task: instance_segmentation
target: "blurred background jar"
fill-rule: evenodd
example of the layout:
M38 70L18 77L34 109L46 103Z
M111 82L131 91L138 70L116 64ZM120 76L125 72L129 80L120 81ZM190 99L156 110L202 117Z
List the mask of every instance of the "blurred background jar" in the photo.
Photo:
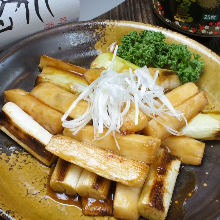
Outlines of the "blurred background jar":
M220 37L220 0L152 0L153 8L156 15L164 22L171 27L177 30L187 34L204 37Z
M60 25L74 21L78 21L80 12L80 0L18 0L0 0L0 50L12 43L21 39L29 35L37 32L43 30L52 28L55 26Z

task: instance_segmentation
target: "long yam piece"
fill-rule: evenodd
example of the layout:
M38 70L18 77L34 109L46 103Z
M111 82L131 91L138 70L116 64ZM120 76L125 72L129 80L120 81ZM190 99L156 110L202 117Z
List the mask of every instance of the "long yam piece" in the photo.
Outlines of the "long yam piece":
M100 176L99 176L96 174L84 169L80 176L76 189L78 194L82 197L87 197L96 199L100 200L101 199L106 199L106 198L108 194L111 181Z
M75 101L78 96L67 91L51 83L42 83L38 85L29 93L32 95L36 98L53 108L62 113L65 113L73 102ZM72 118L77 118L83 114L84 114L87 109L88 105L89 104L85 101L81 100L69 115Z
M39 67L42 69L45 67L53 67L66 71L68 71L77 75L78 75L82 76L87 70L85 68L68 63L61 60L57 59L44 55L42 55L40 61Z
M70 129L66 128L64 128L63 132L64 136L68 136L73 138L81 142L87 143L104 149L113 151L115 153L125 157L129 159L137 160L138 161L142 161L148 164L151 164L154 160L160 145L160 141L159 139L148 136L136 134L124 135L116 134L116 138L120 147L120 151L118 148L115 142L115 140L112 134L110 134L102 139L98 140L94 140L94 127L90 125L87 125L81 129L77 134L73 135L73 133ZM106 134L106 130L105 129L102 135Z
M148 172L148 165L116 155L107 151L93 146L88 144L82 143L78 141L71 138L59 135L57 135L52 137L49 143L46 147L47 150L65 160L84 168L89 171L96 173L96 174L111 180L123 183L123 184L131 186L142 186L144 182Z
M205 147L205 143L202 142L191 138L190 137L178 136L171 136L162 141L161 145L168 148L170 153L171 154L180 158L183 163L193 165L200 165L202 161L203 156Z
M120 183L117 183L116 185L116 189L114 197L113 207L114 213L114 217L121 219L136 220L138 220L139 216L138 205L138 201L141 191L141 187L134 187L126 186Z
M166 96L174 107L175 107L181 104L188 99L192 97L198 93L199 93L199 89L194 83L190 82L188 83L186 83L174 89L166 94Z
M79 91L77 87L74 85L79 84L88 85L87 81L81 77L74 74L70 72L65 71L52 67L44 67L42 71L37 77L36 81L36 85L37 85L44 82L48 82L53 83L65 89L70 92L75 93L79 93Z
M164 220L166 217L168 211L172 196L176 180L179 170L181 162L176 157L169 154L165 149L161 149L158 154L157 162L151 165L150 169L149 174L143 187L140 198L138 202L138 209L141 215L146 218L150 220Z
M62 114L59 112L53 109L41 102L39 100L32 96L27 92L21 89L10 89L12 90L8 90L4 91L4 96L6 101L15 103L17 105L24 111L29 115L43 127L47 130L52 134L56 134L61 133L63 129L61 120Z
M69 195L73 195L77 193L76 187L79 180L81 174L83 170L84 169L76 165L70 163L59 158L57 162L56 166L52 174L50 181L50 186L54 191L62 193L65 193Z
M84 215L93 216L112 216L113 214L113 202L111 198L110 198L103 200L97 200L93 198L83 197L82 198L82 212Z
M144 129L144 133L151 136L156 137L163 140L172 134L161 124L159 123L162 123L173 129L178 130L182 128L185 124L185 122L183 119L179 120L175 117L169 115L165 113L161 116L157 117L157 120L153 119L149 122L147 127ZM207 103L207 99L204 93L205 92L200 92L200 93L194 96L187 100L183 103L175 108L178 111L183 113L187 121L191 119L201 111L205 107Z
M126 134L133 133L143 130L147 125L150 118L149 119L147 115L140 110L139 109L138 122L139 123L135 124L135 115L136 109L135 111L135 106L132 102L129 110L123 118L123 123L121 127L120 126L120 131L122 134Z
M3 106L2 110L5 118L0 125L0 129L20 145L26 150L43 163L48 166L52 164L56 158L55 156L45 149L45 145L48 144L52 136L52 135L35 121L19 107L15 103L9 102Z
M29 93L39 100L60 112L65 113L73 102L75 101L78 96L67 91L51 83L42 83L38 85ZM138 125L135 125L134 120L134 116L135 112L131 108L131 112L127 114L128 116L129 117L124 119L127 125L122 127L125 133L132 132L136 132L142 130L147 124L147 117L144 113L140 111L139 116L139 120ZM86 111L88 107L88 103L82 99L72 111L69 116L72 118L77 118L82 115Z

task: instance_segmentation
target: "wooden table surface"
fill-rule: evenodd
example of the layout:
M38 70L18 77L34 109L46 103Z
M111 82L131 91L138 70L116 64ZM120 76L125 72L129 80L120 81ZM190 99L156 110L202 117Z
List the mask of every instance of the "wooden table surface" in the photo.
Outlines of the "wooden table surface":
M98 17L98 19L104 19L123 20L127 20L141 22L145 23L159 26L171 29L170 27L165 24L155 15L151 6L151 0L124 0L126 1L119 5L117 7ZM220 55L220 37L198 37L188 35L190 37L211 49L219 55Z

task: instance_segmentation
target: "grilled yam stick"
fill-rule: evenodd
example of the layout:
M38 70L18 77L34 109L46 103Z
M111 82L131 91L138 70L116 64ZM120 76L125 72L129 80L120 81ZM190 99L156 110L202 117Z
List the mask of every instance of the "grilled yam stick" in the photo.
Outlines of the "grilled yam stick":
M141 215L146 218L150 220L165 220L169 207L176 180L179 170L181 162L176 157L169 154L165 149L161 149L158 154L158 159L157 157L156 163L152 164L150 168L149 174L143 187L140 198L138 202L138 208Z
M53 58L45 55L42 55L40 61L40 66L39 64L40 69L43 69L45 67L53 67L66 71L68 71L77 75L78 75L82 76L86 71L86 69L82 67L71 64L58 59Z
M65 113L73 102L75 101L78 96L77 94L73 94L51 83L42 83L38 85L29 93L39 100L60 112ZM125 121L126 125L122 125L122 129L125 133L134 132L141 130L146 126L147 122L147 117L144 113L140 111L139 116L139 120L138 125L135 125L134 121L135 116L134 118L135 111L131 108L130 112L127 115L127 120L125 116ZM72 111L69 116L72 118L77 118L82 115L86 111L88 107L88 103L82 99Z
M71 195L73 195L77 193L76 188L80 176L82 172L83 168L80 167L76 165L70 163L59 158L57 162L56 166L52 174L50 181L50 186L53 190L57 192L64 193Z
M46 147L47 150L65 160L75 164L99 175L105 178L115 181L120 182L126 185L133 186L142 186L144 182L148 172L148 165L116 155L107 151L93 146L88 144L82 143L78 141L71 138L59 135L57 135L52 137L49 143Z
M28 114L43 127L47 130L52 134L56 134L61 133L63 129L61 121L62 114L59 112L49 107L28 93L21 89L10 89L12 90L8 90L4 91L4 96L6 101L12 102L19 106L20 108Z
M86 79L90 83L100 76L101 71L98 70L101 69L108 69L110 66L112 62L113 53L108 52L106 53L102 53L96 57L96 59L92 62L90 67L91 71L89 71L84 74ZM158 77L156 83L161 86L165 89L170 90L175 88L180 85L180 82L178 77L176 73L171 70L163 69L159 69L159 72ZM117 56L116 55L114 62L113 70L119 72L117 73L122 73L128 71L130 67L133 71L141 67L139 67ZM155 68L148 68L153 78L157 69ZM93 74L94 72L92 69L96 69L95 74Z
M199 93L199 89L198 88L194 83L190 82L188 83L186 83L174 89L166 94L166 96L174 107L175 107L181 104L188 99L192 97L198 93Z
M138 119L138 123L136 126L135 121L135 105L132 103L131 102L130 108L126 115L125 115L123 119L123 123L121 127L120 126L120 131L122 134L126 134L133 133L143 130L147 125L150 118L140 110L139 111Z
M97 199L106 199L106 198L108 194L111 181L102 177L97 175L97 174L91 172L84 169L80 176L76 189L78 194L83 197L87 197Z
M88 85L87 81L83 78L70 72L69 72L55 68L56 67L44 67L42 71L37 77L36 81L36 85L37 85L44 82L48 82L53 83L65 89L70 92L77 93L79 92L75 84L79 84Z
M194 138L198 139L209 140L220 140L220 114L209 113L205 114L203 113L201 113L197 115L188 123L188 126L184 127L181 131L183 135Z
M112 216L113 214L113 202L111 198L110 198L103 200L97 200L93 198L83 197L82 198L82 212L84 215L93 216Z
M190 137L180 136L171 136L162 141L161 145L168 148L170 153L171 154L180 158L183 163L193 165L200 165L202 161L203 156L205 147L205 143L202 142L191 138Z
M63 132L64 136L68 136L73 138L81 142L87 143L104 149L113 151L115 153L125 157L129 159L137 160L138 161L142 161L148 164L151 164L154 160L160 145L160 141L159 139L148 136L136 134L124 135L116 134L116 137L120 147L120 151L116 145L114 138L112 134L110 134L104 138L99 140L94 140L94 127L90 125L87 125L81 129L77 134L73 135L73 133L70 129L66 128L64 128ZM105 129L102 135L106 134L106 130Z
M166 139L167 137L171 135L166 128L161 124L159 123L162 123L173 129L177 130L181 129L185 124L185 122L183 119L179 120L176 117L168 115L169 114L164 113L163 116L160 116L155 119L153 119L149 122L147 127L144 129L144 133L151 136L156 137L162 140ZM191 119L201 111L205 107L207 103L207 99L204 93L205 92L200 92L200 93L194 96L187 100L183 103L175 108L178 111L183 113L187 121Z
M0 123L0 129L20 145L26 150L43 163L49 167L54 161L56 157L45 149L45 145L48 144L52 136L49 132L42 127L27 114L19 107L15 103L9 102L3 106L2 111L4 115L5 120Z
M79 95L73 94L51 83L42 83L38 85L29 93L44 103L62 113L65 113L73 102L75 101L78 96ZM87 110L88 104L86 101L81 100L78 104L69 115L72 118L77 118L83 114Z
M138 205L138 201L141 191L141 187L134 187L126 186L120 183L117 183L116 186L116 191L115 191L113 207L114 213L114 217L121 219L137 220L139 217Z

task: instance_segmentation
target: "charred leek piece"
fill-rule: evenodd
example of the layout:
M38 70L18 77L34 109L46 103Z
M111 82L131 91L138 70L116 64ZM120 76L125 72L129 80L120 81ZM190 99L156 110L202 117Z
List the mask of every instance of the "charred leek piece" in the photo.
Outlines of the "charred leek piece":
M212 113L206 114L200 113L191 120L188 124L188 126L183 128L182 130L182 134L193 138L207 140L220 140L220 114L210 114Z
M52 67L44 67L42 71L37 77L36 81L36 85L41 84L39 83L48 82L53 83L65 89L70 92L74 93L78 93L79 91L76 85L77 84L79 84L88 85L87 81L81 77L74 74L70 72L65 71Z
M62 114L59 112L51 108L44 104L34 97L32 96L27 92L21 89L11 89L13 90L8 90L4 92L4 96L6 101L12 102L19 106L20 108L32 117L36 121L47 130L52 134L56 134L61 133L63 129L61 120Z
M46 150L45 147L49 142L52 136L49 132L42 127L35 121L34 121L32 117L25 113L22 109L12 102L9 102L4 105L2 109L5 119L0 125L0 129L20 145L26 150L43 163L49 166L54 162L55 156Z
M99 200L102 199L106 199L108 194L111 181L102 177L101 177L96 174L91 172L84 169L81 175L80 176L76 189L78 194L83 197L85 197L94 198Z
M179 159L169 154L165 149L161 149L158 155L157 162L151 165L149 174L141 193L141 195L138 204L138 208L141 215L146 218L150 220L165 220L169 207L174 187L181 163Z
M156 83L161 86L165 89L170 90L175 88L180 85L180 82L178 77L175 72L165 69L159 69L159 74ZM112 61L113 53L108 52L106 53L102 53L99 55L97 57L92 63L90 67L91 69L95 68L96 69L108 69L110 66ZM141 67L139 67L117 56L115 57L114 63L113 70L120 73L128 71L130 67L133 71ZM93 71L89 71L85 73L85 77L89 83L90 83L95 80L94 77L98 77L99 75L97 74L93 75ZM154 76L157 69L155 68L149 68L149 70L152 76ZM99 71L95 72L98 73L98 72Z
M114 217L121 219L137 220L139 217L138 204L138 200L140 195L141 189L141 187L134 187L126 186L120 183L117 183L116 186L116 191L115 191L113 207L114 213Z
M113 152L125 157L129 159L137 160L138 161L142 161L148 164L151 164L154 160L160 145L160 140L156 138L150 137L152 136L147 136L135 134L125 135L116 134L116 137L120 147L120 151L116 145L114 138L112 134L110 134L104 138L99 140L94 140L94 127L90 125L87 125L81 129L77 134L73 135L73 133L70 129L66 128L64 128L63 135L71 137L81 142L87 143L104 149L113 151ZM107 132L105 131L104 131L103 135Z
M151 136L156 137L163 140L167 138L167 137L171 135L172 134L168 132L167 128L162 125L163 124L169 127L178 131L179 130L184 126L185 126L185 121L182 119L180 120L173 116L169 115L165 113L161 116L160 116L155 119L151 120L148 124L148 126L144 129L144 133ZM207 103L207 99L204 93L205 92L200 92L200 93L190 98L175 108L178 111L183 113L187 121L188 121L194 117L201 111L203 110Z
M93 198L82 197L82 212L84 215L93 216L112 216L113 214L113 202L111 198L109 198L105 200L97 200Z
M170 153L171 154L180 158L183 163L193 165L200 165L202 161L203 156L205 147L205 143L196 140L189 137L179 136L171 136L162 141L161 145L164 147L168 148L168 149Z
M82 143L78 141L71 138L59 135L57 135L52 137L49 143L46 147L47 150L65 160L75 164L99 175L105 178L115 181L120 182L126 185L133 186L142 186L144 182L148 172L148 165L116 155L107 151L93 146L88 144Z
M46 67L53 67L66 71L68 71L77 75L83 75L87 70L85 68L68 63L61 60L57 59L44 55L42 55L40 60L40 64L39 66L41 70Z
M50 186L53 190L57 192L64 193L71 195L73 195L77 193L76 188L80 176L83 169L83 168L80 167L65 161L59 158L50 180Z
M65 113L68 109L72 103L79 96L75 94L73 94L51 83L41 83L33 89L30 93L32 95L36 98L40 100L42 102L62 113ZM88 104L86 101L81 100L78 104L69 115L72 118L77 118L83 114L87 110Z

